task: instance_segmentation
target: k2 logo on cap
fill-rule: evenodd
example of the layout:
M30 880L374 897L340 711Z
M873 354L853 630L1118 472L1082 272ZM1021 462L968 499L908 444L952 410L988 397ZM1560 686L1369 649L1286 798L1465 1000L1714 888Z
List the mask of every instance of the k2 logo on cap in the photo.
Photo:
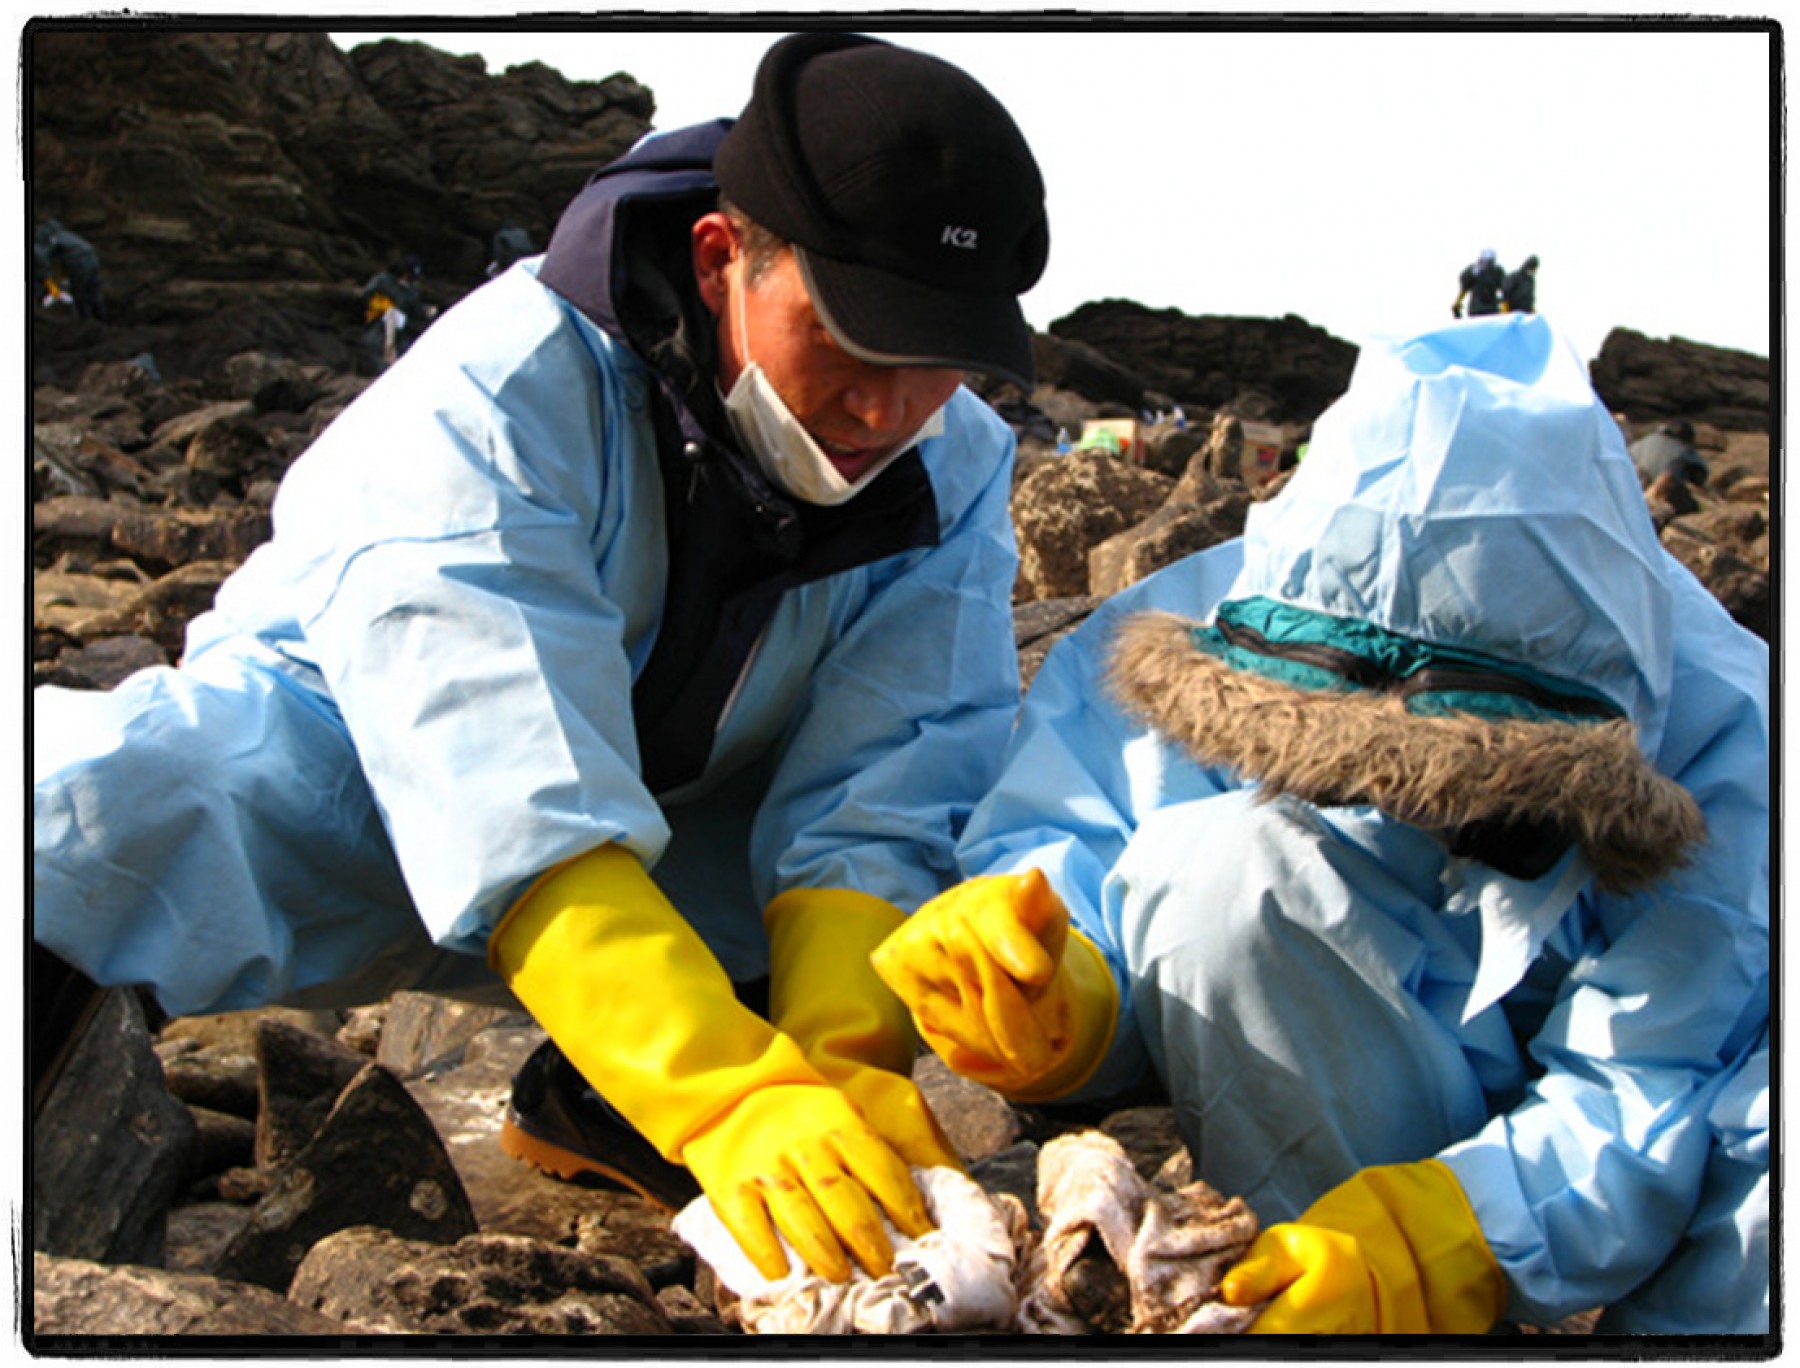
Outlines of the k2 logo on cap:
M978 244L978 234L975 228L946 225L941 236L941 243L965 250L976 251Z

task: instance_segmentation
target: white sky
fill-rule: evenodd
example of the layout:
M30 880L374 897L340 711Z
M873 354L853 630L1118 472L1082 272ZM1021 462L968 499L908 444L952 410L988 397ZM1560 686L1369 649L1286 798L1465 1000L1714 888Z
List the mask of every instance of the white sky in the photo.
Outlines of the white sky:
M1159 14L1126 31L1053 31L1038 17L1005 32L993 10L960 31L900 32L870 14L861 27L947 58L975 75L1009 107L1033 146L1048 184L1053 252L1043 281L1024 299L1029 320L1041 330L1085 301L1114 296L1197 315L1300 316L1347 340L1422 329L1449 318L1459 270L1486 246L1510 269L1533 252L1540 257L1538 305L1591 358L1614 325L1768 355L1773 302L1771 158L1780 152L1769 33L1628 26L1593 32L1541 18L1530 31L1500 32L1453 13L1437 16L1450 32L1383 30L1371 13L1355 31L1307 32L1263 18L1253 32L1198 31ZM626 71L655 92L661 128L739 112L773 31L723 32L717 14L681 31L523 31L513 15L489 31L446 32L428 25L335 35L345 46L387 35L415 38L452 53L481 53L491 74L536 59L577 80Z

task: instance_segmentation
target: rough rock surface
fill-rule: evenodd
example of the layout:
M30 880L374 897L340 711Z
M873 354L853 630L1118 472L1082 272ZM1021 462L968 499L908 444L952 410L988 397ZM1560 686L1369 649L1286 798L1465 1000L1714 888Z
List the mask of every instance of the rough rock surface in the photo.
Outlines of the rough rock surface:
M1596 390L1611 409L1637 417L1680 418L1726 430L1768 433L1771 425L1769 359L1679 338L1655 340L1629 328L1614 328L1603 340L1599 356L1591 362L1590 371Z
M187 1336L342 1336L350 1328L342 1320L310 1311L267 1289L196 1274L128 1264L111 1265L36 1252L32 1264L34 1348L42 1353L92 1351L93 1337L141 1338Z
M481 57L452 57L420 43L386 40L341 51L324 32L109 27L72 30L51 25L27 34L34 208L39 217L56 217L99 249L109 298L141 326L214 319L195 339L217 362L244 351L316 350L336 332L331 320L354 309L360 283L407 252L426 262L425 298L445 303L434 282L479 281L497 228L514 221L544 245L556 215L593 170L629 146L650 125L654 95L628 76L574 83L536 62L490 76ZM177 339L163 337L157 359L174 360Z
M1085 304L1050 326L1057 338L1082 342L1144 377L1146 383L1186 406L1215 410L1230 404L1241 417L1277 422L1310 421L1347 387L1357 348L1292 314L1279 319L1188 316L1174 309L1154 310L1131 301L1111 299Z
M1143 520L1163 504L1173 483L1166 477L1099 452L1078 452L1038 468L1023 481L1013 497L1013 518L1020 545L1020 573L1015 599L1072 597L1089 594L1088 553L1099 542Z
M53 1254L110 1263L161 1264L165 1255L167 1211L192 1170L199 1153L198 1126L188 1112L164 1087L141 1008L133 992L111 989L66 1063L59 1083L34 1121L32 1137L32 1248Z
M521 1236L472 1234L450 1245L405 1240L382 1228L358 1225L314 1243L296 1273L288 1297L293 1303L370 1332L462 1334L643 1335L674 1333L648 1281L633 1264L613 1256L566 1249Z

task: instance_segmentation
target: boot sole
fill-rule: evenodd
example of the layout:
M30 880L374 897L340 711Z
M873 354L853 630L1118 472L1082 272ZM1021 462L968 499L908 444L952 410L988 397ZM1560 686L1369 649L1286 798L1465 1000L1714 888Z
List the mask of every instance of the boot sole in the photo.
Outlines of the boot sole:
M532 1135L518 1125L509 1113L503 1120L499 1136L500 1149L510 1157L540 1171L564 1181L579 1181L584 1178L597 1178L609 1184L625 1188L666 1213L674 1214L679 1208L651 1191L626 1172Z

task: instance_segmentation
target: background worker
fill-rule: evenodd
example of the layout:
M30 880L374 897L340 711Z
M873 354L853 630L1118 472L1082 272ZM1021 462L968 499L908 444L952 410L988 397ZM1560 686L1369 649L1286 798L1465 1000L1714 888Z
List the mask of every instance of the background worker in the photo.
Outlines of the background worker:
M1113 598L1041 667L998 785L973 816L959 852L968 880L918 911L877 951L876 964L949 1066L1025 1102L1116 1097L1152 1071L1169 1093L1199 1177L1254 1208L1265 1230L1221 1290L1266 1332L1486 1333L1504 1315L1544 1325L1601 1306L1603 1333L1769 1332L1769 655L1657 541L1615 423L1593 394L1584 362L1541 318L1520 314L1364 350L1346 395L1316 422L1309 456L1280 496L1254 509L1243 538L1184 560Z
M422 260L410 254L390 268L377 273L364 284L361 291L366 347L382 368L390 365L411 346L429 321L432 311L424 302L420 287L423 273Z
M1519 269L1506 275L1502 288L1502 312L1535 313L1535 294L1536 274L1539 267L1539 259L1535 254L1527 257Z
M1453 317L1463 318L1465 302L1469 318L1500 313L1500 295L1507 275L1498 262L1493 249L1482 249L1475 262L1464 268L1459 278L1459 292L1452 306Z
M501 273L519 260L536 254L538 250L529 233L517 224L509 222L497 229L492 238L490 261L484 273L490 278Z
M1642 484L1648 486L1664 475L1673 472L1678 479L1696 487L1704 487L1710 475L1708 464L1695 445L1696 432L1690 420L1672 419L1661 423L1652 431L1632 442L1628 449Z
M69 229L53 218L38 225L34 232L33 249L35 268L40 276L38 287L53 296L65 287L79 317L99 321L106 318L100 259L97 251L87 239Z
M276 501L275 530L191 628L180 668L148 670L106 694L39 689L35 703L34 937L41 952L102 984L147 984L169 1013L207 1013L300 996L348 1001L499 978L554 1041L510 1113L522 1135L654 1193L633 1167L644 1155L692 1176L759 1269L780 1276L783 1238L819 1274L886 1271L892 1252L880 1217L913 1234L929 1223L908 1165L957 1162L908 1076L916 1048L908 1017L867 966L870 948L949 879L962 821L993 778L1019 694L1011 630L1010 430L959 381L967 368L1031 383L1031 338L1016 297L1040 275L1048 249L1041 180L1024 138L993 96L954 66L880 41L821 31L781 40L765 56L743 117L650 137L597 175L566 211L547 250L470 293L362 394L292 468ZM585 1108L567 1074L594 1084L612 1110ZM738 1001L766 977L767 1019Z

